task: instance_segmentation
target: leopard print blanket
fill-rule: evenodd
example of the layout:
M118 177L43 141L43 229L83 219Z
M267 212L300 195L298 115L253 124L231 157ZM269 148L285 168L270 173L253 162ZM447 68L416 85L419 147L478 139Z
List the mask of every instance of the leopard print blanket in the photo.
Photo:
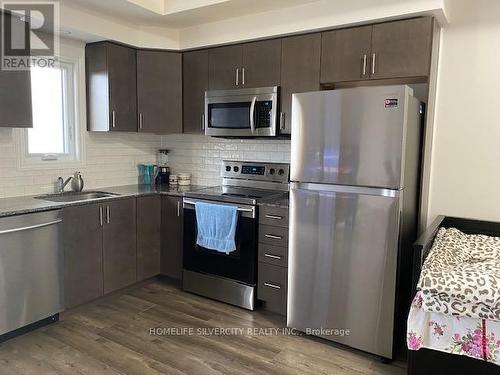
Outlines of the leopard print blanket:
M417 289L423 298L423 307L425 311L476 318L500 321L500 237L491 237L483 235L468 235L454 228L441 228L436 235L433 245L423 265Z

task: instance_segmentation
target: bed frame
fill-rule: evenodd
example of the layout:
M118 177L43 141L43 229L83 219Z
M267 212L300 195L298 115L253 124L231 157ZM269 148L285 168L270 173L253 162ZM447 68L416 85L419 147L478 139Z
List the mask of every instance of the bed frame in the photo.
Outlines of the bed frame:
M500 373L500 367L494 364L463 356L446 353L429 349L421 349L417 351L408 351L408 375L442 374L465 375L491 375ZM433 244L435 236L440 227L448 228L453 227L458 229L467 234L482 234L492 236L500 236L500 223L475 220L443 216L438 216L432 224L421 235L414 244L414 253L413 272L412 276L413 282L412 296L415 296L416 288L420 274L422 264Z

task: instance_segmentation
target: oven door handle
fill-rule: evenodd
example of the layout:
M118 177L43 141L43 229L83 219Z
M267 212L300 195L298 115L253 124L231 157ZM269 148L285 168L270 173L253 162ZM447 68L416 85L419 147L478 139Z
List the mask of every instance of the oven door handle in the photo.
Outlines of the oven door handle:
M237 210L241 212L247 212L252 214L252 218L255 213L255 208L253 207L251 208L237 207ZM191 205L195 206L195 201L184 199L183 202L184 204ZM218 202L212 202L215 204Z
M257 98L256 95L252 100L250 108L250 125L252 134L256 133L255 132L255 122L254 118L255 110L255 106Z

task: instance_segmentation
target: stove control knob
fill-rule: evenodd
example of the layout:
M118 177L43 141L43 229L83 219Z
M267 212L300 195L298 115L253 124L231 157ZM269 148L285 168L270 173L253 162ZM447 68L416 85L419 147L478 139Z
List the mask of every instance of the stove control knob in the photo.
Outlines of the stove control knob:
M279 169L278 173L280 176L284 175L285 171L283 169Z
M233 171L237 173L238 171L239 173L239 167L238 166L234 166Z
M228 173L229 172L231 171L231 167L230 166L226 166L225 169Z
M272 175L276 174L275 173L275 169L273 168L272 168L269 170L269 174Z

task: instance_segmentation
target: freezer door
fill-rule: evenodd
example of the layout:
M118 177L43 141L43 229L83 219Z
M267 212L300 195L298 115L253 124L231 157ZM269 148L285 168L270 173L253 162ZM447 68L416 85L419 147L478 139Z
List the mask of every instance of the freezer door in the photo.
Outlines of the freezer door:
M391 190L293 184L290 194L290 225L287 324L293 328L387 358L392 358L397 250L398 245L399 211L399 192Z
M411 89L406 86L385 86L381 87L368 87L294 94L292 101L292 142L291 181L326 183L390 188L397 189L402 187L403 148L406 124L405 110ZM411 116L419 116L417 112Z

